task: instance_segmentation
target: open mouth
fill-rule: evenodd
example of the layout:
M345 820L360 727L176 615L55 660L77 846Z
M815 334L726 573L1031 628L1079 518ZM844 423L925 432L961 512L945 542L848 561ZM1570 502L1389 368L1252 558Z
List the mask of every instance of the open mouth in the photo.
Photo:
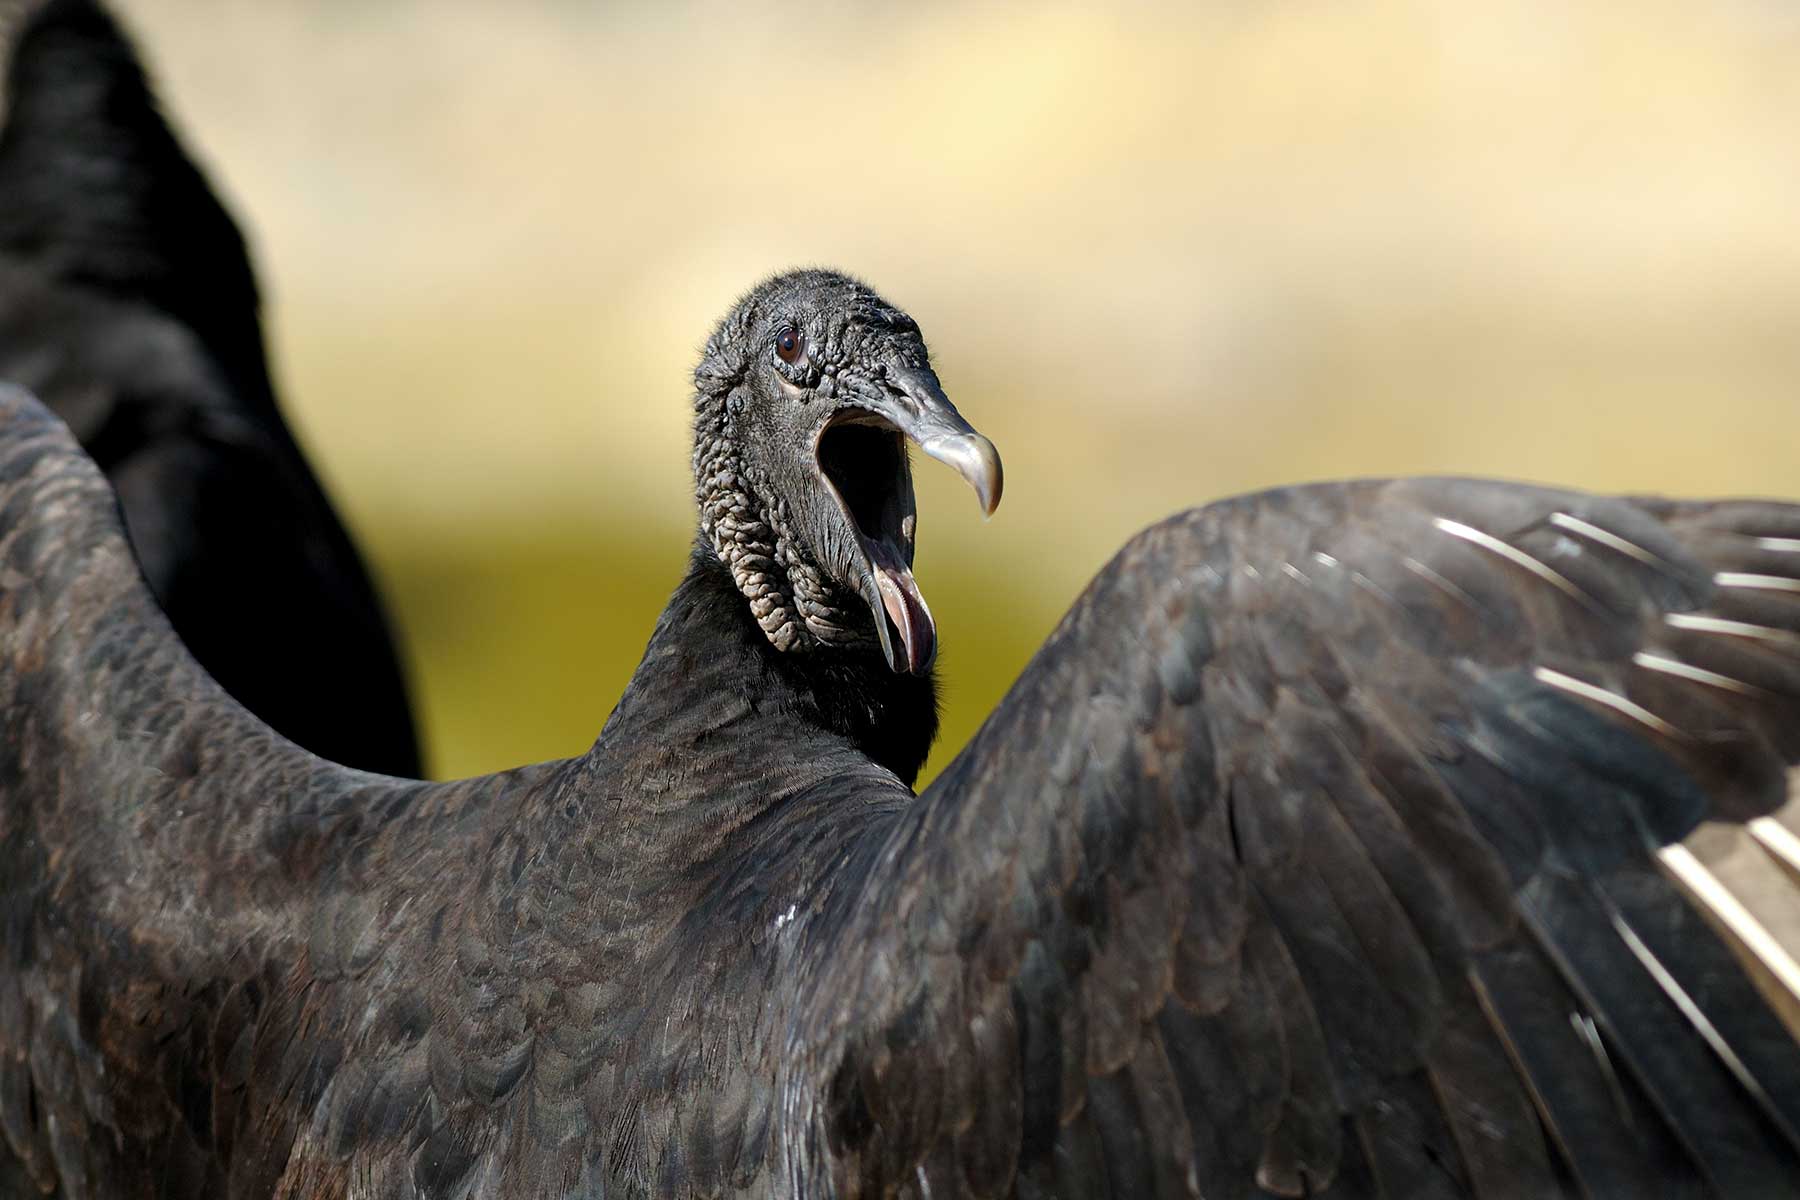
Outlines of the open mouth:
M842 580L855 586L870 607L886 663L895 672L923 673L936 654L935 626L911 573L916 518L907 449L908 442L955 470L975 491L984 515L992 515L1004 486L1000 459L992 443L961 418L928 367L892 360L880 367L878 388L872 378L860 379L860 395L868 398L832 412L815 438L815 457L822 481L838 503L855 538L862 562L849 565L855 574Z
M846 408L831 418L818 438L817 452L819 467L860 535L873 539L885 531L898 532L906 505L899 494L910 482L903 434L884 418L866 410Z
M891 670L915 673L926 670L936 655L935 625L911 573L915 508L904 434L883 416L865 409L844 408L829 420L817 438L816 456L821 475L849 521L867 565L871 609L879 598L880 642Z

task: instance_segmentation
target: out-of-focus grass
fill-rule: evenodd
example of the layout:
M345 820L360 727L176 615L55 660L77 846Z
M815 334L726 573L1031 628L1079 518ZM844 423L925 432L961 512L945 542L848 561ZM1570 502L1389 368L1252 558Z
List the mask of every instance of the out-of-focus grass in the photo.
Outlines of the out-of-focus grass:
M167 103L242 215L257 249L287 411L387 585L414 668L434 772L455 775L583 749L601 726L681 565L690 535L686 376L710 323L763 272L817 261L859 272L920 319L951 397L1006 456L1008 496L990 525L947 473L920 463L921 582L944 634L945 756L972 729L1090 575L1129 533L1174 509L1229 493L1307 478L1421 472L1481 473L1616 490L1800 494L1800 21L1773 0L1542 0L1507 6L1445 5L1434 0L1228 5L665 5L305 0L120 0L164 82Z
M471 546L430 548L414 544L383 553L389 594L412 651L412 682L426 743L427 760L439 775L460 776L492 769L497 764L570 756L590 745L636 664L644 640L685 559L679 544L598 530L584 537L564 529L557 538L496 539Z

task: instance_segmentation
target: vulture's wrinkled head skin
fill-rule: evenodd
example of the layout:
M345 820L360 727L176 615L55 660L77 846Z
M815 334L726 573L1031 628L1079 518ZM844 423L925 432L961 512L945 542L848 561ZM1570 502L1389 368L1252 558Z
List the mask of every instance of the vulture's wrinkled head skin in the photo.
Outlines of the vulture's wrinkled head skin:
M985 513L991 514L1000 499L1003 475L993 444L966 424L943 393L915 321L862 284L836 273L814 270L785 274L765 282L740 301L708 340L696 377L694 465L702 535L726 565L770 643L783 652L805 652L823 647L877 647L892 671L919 674L929 669L937 647L933 620L911 574L916 524L907 442L956 469L975 490Z

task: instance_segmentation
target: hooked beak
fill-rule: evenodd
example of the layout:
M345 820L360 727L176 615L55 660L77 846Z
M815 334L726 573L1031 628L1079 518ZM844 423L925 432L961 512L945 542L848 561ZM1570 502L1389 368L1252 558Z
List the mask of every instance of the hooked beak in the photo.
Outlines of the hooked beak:
M951 466L976 493L984 518L992 516L1000 502L1003 489L1003 468L994 443L967 424L944 393L934 373L926 368L890 368L887 377L892 404L875 410L930 457Z
M1003 489L1003 467L995 446L962 418L940 388L934 373L928 370L903 369L888 376L899 389L901 414L883 413L927 455L953 468L976 493L984 518L991 517L1000 503Z
M976 493L984 517L991 516L1000 502L1003 486L1002 464L993 443L965 422L943 391L932 370L889 364L878 386L871 382L854 390L851 405L835 414L818 436L817 451L821 472L855 531L865 558L860 590L870 604L885 660L894 672L923 673L936 657L935 624L912 576L915 519L911 486L904 450L892 432L915 444L927 455L952 467ZM854 453L834 453L826 445L833 431L851 426L891 431L895 443L890 460L876 453L852 464ZM886 471L893 477L883 480L850 480L853 471ZM871 484L880 491L873 496L866 490Z

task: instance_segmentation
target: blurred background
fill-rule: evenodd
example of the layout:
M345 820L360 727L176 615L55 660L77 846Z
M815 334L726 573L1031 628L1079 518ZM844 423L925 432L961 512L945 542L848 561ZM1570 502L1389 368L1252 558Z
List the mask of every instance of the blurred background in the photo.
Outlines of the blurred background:
M577 4L570 0L120 0L172 115L249 234L265 291L274 368L289 419L383 584L407 656L433 775L457 776L585 750L621 691L691 542L687 375L712 322L760 276L797 264L833 265L862 276L920 320L949 394L1006 458L1007 499L990 523L950 473L921 462L919 580L939 622L947 712L934 772L974 729L1088 578L1132 531L1176 509L1232 493L1312 478L1423 472L1477 473L1619 490L1800 495L1800 8L1762 0L1466 5L1439 2L1024 5Z

